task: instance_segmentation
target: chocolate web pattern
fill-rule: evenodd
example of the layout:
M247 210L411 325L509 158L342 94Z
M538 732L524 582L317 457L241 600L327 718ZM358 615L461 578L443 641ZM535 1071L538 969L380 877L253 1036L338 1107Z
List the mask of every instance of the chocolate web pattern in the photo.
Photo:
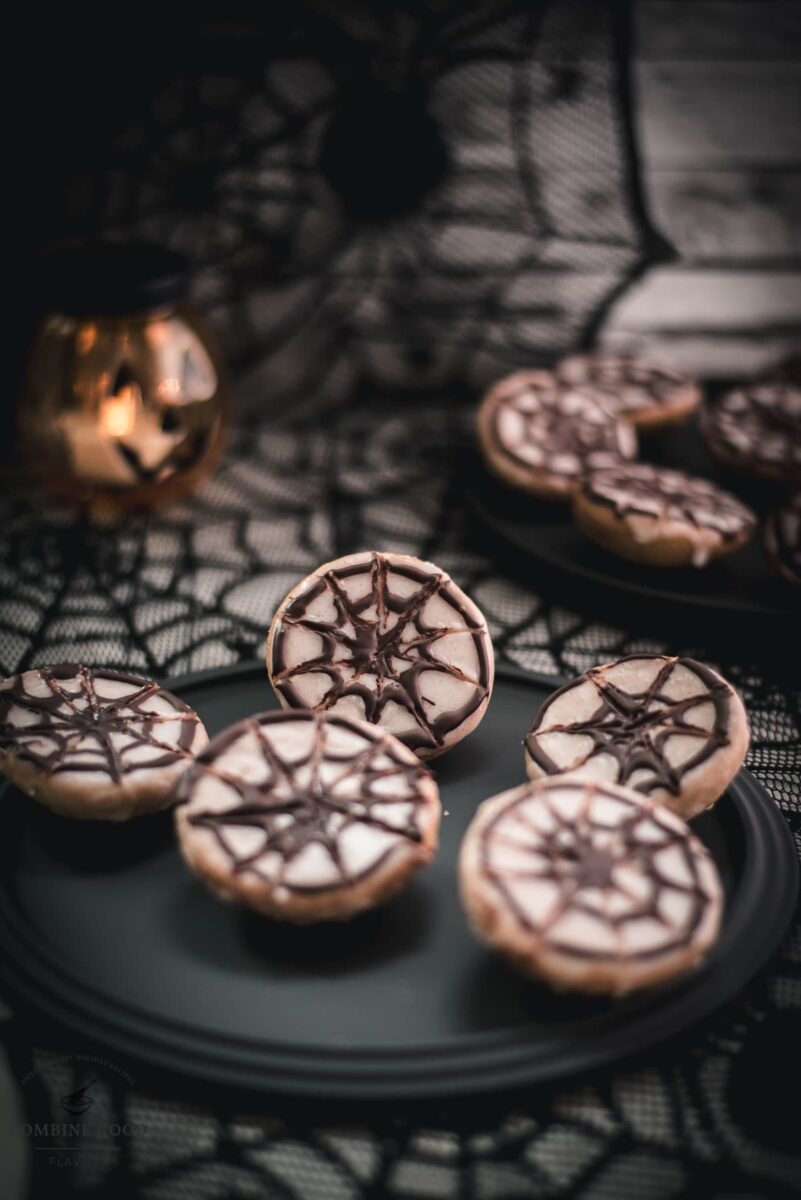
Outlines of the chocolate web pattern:
M692 841L683 825L657 802L634 803L597 784L567 783L532 796L529 788L494 818L482 833L480 852L482 868L523 928L541 937L562 954L591 959L644 960L670 953L690 944L711 898L699 875L698 860L705 852ZM572 912L609 926L616 949L596 947L591 930L584 945L561 941L556 927L561 919ZM514 882L543 881L557 885L558 897L551 903L525 907L515 891ZM654 937L652 945L633 951L625 947L621 936L627 924L647 919L661 926L661 937ZM682 920L671 920L659 902L666 888L679 892L689 900ZM511 848L519 857L531 855L530 867L493 861L496 849ZM580 795L582 804L575 816L568 817L559 809L559 794ZM666 876L658 860L666 850L680 854L680 872ZM633 872L648 879L647 894L634 893L622 872ZM628 810L621 821L593 811L599 804ZM532 819L532 804L547 813L547 819Z
M158 770L189 756L199 719L185 703L153 682L115 671L91 669L81 665L67 665L57 668L41 668L34 673L49 689L50 695L39 696L27 691L25 674L16 674L0 692L0 747L50 775L62 772L103 772L116 782L133 771ZM111 699L97 695L96 682L103 679L131 685L131 692ZM168 701L176 711L171 714L144 711L143 705L157 696ZM173 728L180 723L180 737L171 743L156 735L160 726ZM146 759L131 760L131 753L143 745L152 747L155 753ZM33 722L21 725L13 718L14 707L35 718ZM119 738L124 737L127 744L119 746ZM94 747L86 747L87 740L94 743Z
M292 681L309 673L327 675L332 684L315 707L327 711L347 697L356 697L363 702L366 721L379 724L388 705L399 705L414 719L415 729L396 735L414 750L431 750L442 746L448 734L457 729L487 698L489 687L488 633L484 627L473 624L458 591L446 575L409 563L391 562L382 555L374 552L367 561L328 570L293 599L281 616L274 641L271 672L277 688L292 707L307 707ZM449 676L474 687L472 696L461 706L430 718L425 707L426 699L421 688L422 677L431 673ZM478 676L475 680L454 664L442 661L433 654L437 641L454 634L471 637L478 660ZM287 630L298 625L318 635L322 642L321 653L310 661L290 667L283 666L283 649ZM422 613L429 601L439 595L464 623L450 626L428 626ZM328 592L337 616L331 622L308 617L308 606L324 592ZM343 585L345 580L369 573L370 587L364 596L353 600ZM403 596L392 591L390 573L420 585L410 596ZM364 675L375 679L374 691L363 682Z
M581 391L554 383L521 380L499 392L492 416L492 427L497 447L515 462L540 468L549 474L572 477L580 474L583 468L608 465L619 458L632 458L636 449L636 443L628 428L601 409L600 402L591 395L583 395ZM520 453L503 438L499 429L499 418L507 407L521 416L524 429L522 444L537 448L537 461ZM525 399L530 407L521 402Z
M598 399L611 405L615 411L627 412L657 406L669 407L688 387L691 381L680 373L661 366L651 365L623 356L601 354L592 356L572 356L557 366L556 373L564 382L585 387L591 392L598 392Z
M627 463L622 465L600 468L585 477L582 487L583 494L592 501L609 506L622 518L632 513L655 517L660 520L685 522L699 529L713 529L724 539L734 538L755 525L756 520L752 511L734 497L709 481L667 468L658 468L645 463Z
M603 667L596 668L561 688L541 707L525 740L526 751L546 774L559 774L567 764L557 764L542 747L539 735L557 732L592 738L592 748L580 759L568 765L578 769L599 754L611 755L617 762L616 784L627 784L634 772L646 770L649 778L638 781L634 789L647 794L662 788L678 796L683 777L708 759L720 748L727 745L730 714L730 691L727 685L701 664L680 657L665 659L646 690L634 693L628 692L606 679ZM598 694L599 707L588 719L564 724L545 724L552 701L588 682L594 686ZM673 672L680 665L699 677L701 685L698 692L678 700L664 693ZM679 765L670 764L664 746L676 734L698 738L701 743L697 752ZM695 725L686 716L694 706L712 703L715 714L712 730ZM624 658L624 662L655 661L635 655Z
M363 730L348 718L290 713L274 713L238 723L215 740L187 775L182 791L189 806L189 823L212 831L220 847L231 860L234 873L253 872L274 887L287 887L300 892L316 892L353 884L379 868L404 840L416 844L422 840L417 813L424 802L416 783L429 774L420 764L400 756L391 738ZM384 845L368 866L356 873L349 870L340 846L344 832L356 823L393 835L394 845ZM338 872L339 882L300 886L285 879L292 862L312 843L324 848ZM248 783L217 764L235 742L249 732L255 737L268 778L257 784ZM192 798L193 787L210 775L237 793L240 801L225 809L197 811ZM307 755L287 761L280 754L281 726L306 721L314 724L313 743ZM263 830L264 842L248 854L237 854L225 836L227 827ZM369 743L357 754L337 754L327 747L326 729L341 729ZM392 821L374 809L398 806L398 821ZM324 765L336 764L340 769L335 778L323 778ZM375 787L390 780L398 785L395 796ZM265 858L280 857L279 871L265 870Z

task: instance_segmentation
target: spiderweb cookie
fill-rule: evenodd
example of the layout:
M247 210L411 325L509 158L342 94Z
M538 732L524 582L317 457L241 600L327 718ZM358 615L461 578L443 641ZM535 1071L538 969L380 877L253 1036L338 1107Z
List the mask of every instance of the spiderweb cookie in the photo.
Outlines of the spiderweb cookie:
M223 899L236 901L275 918L300 923L347 918L388 898L435 855L440 817L437 784L412 752L384 729L344 716L278 711L254 716L227 729L213 740L184 779L175 821L181 850L189 866Z
M478 936L508 957L516 967L559 988L618 994L667 980L689 969L703 957L718 935L723 902L720 882L712 857L681 820L660 803L617 785L570 779L555 779L514 788L482 804L461 846L459 870L462 901Z
M545 499L565 499L572 493L587 469L611 464L621 459L633 459L637 452L637 440L633 427L608 411L594 396L579 389L560 384L552 374L542 371L523 371L506 378L490 390L481 405L478 421L480 447L490 468L506 482Z
M714 804L742 766L750 739L746 711L737 693L722 677L708 667L689 658L636 654L594 668L557 690L540 708L524 741L527 770L532 779L569 772L572 777L625 785L665 803L686 820Z
M688 376L672 369L627 356L601 354L572 356L561 361L556 368L556 375L563 383L587 389L611 412L628 420L642 430L662 428L682 421L700 404L701 394L697 383Z
M738 550L749 540L756 526L754 513L732 495L708 481L679 471L643 463L625 463L589 472L573 499L573 512L577 523L593 540L612 552L632 561L663 567L704 566L710 561Z
M267 666L270 679L283 707L307 708L365 719L390 731L422 758L431 758L449 749L474 729L484 715L493 686L494 664L492 645L482 613L446 573L432 564L403 554L360 552L323 565L294 588L278 608L267 640Z
M22 791L56 811L74 817L120 820L163 808L174 800L176 784L196 753L209 741L197 714L187 704L152 681L134 675L70 664L27 671L0 682L0 768Z

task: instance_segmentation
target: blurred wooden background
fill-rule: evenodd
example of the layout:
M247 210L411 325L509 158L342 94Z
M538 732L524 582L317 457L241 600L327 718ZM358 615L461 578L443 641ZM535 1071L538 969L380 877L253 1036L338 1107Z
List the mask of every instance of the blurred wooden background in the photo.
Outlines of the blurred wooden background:
M639 100L637 136L642 162L645 199L654 224L674 246L682 261L650 270L616 305L601 336L609 348L659 352L691 369L718 376L757 373L801 346L801 0L634 0L634 80Z

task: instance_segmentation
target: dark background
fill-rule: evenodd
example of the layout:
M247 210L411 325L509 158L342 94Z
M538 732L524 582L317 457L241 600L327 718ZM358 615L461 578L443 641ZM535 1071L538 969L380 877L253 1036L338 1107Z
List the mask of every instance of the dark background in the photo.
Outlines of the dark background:
M360 386L391 393L483 385L500 371L557 353L598 336L612 348L657 351L704 375L729 377L770 368L801 341L801 122L801 12L795 0L635 0L631 3L440 3L305 3L254 14L232 6L210 18L159 11L83 25L72 13L26 14L6 49L13 80L8 182L11 279L19 347L31 317L30 268L41 246L74 236L147 236L183 249L195 260L197 300L217 323L245 405L279 409L283 398L342 401Z

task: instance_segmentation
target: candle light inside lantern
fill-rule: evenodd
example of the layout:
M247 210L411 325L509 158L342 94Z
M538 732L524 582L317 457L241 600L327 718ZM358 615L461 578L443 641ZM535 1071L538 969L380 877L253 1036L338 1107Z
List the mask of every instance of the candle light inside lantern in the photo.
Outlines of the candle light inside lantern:
M100 431L110 437L120 438L130 434L136 423L137 410L140 402L140 393L137 385L126 385L116 394L105 397L101 402L99 412Z
M53 252L42 274L44 315L31 356L25 401L20 410L20 438L27 465L48 487L99 512L158 506L188 494L211 473L221 454L227 414L227 399L211 337L186 302L190 272L182 256L158 247L108 241Z

